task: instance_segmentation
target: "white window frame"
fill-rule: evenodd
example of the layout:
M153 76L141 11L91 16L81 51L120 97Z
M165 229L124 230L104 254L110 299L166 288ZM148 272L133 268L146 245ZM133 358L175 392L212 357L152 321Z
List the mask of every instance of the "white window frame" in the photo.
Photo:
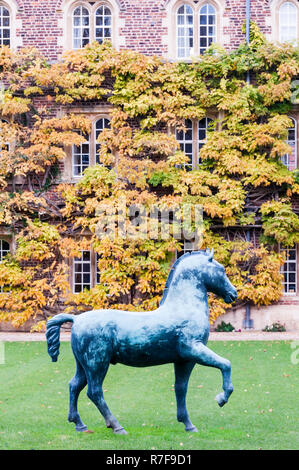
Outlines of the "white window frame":
M189 119L184 122L190 121L192 125L186 129L190 132L191 130L191 138L186 139L186 132L175 129L175 135L176 139L180 146L180 148L187 156L191 156L190 163L184 164L184 167L189 170L196 169L200 163L199 158L199 152L207 140L207 134L209 125L214 122L215 119L209 116L207 116L199 120ZM190 155L190 152L186 153L186 145L192 145L192 155ZM199 132L204 130L205 136L204 138L200 138ZM182 133L182 138L178 138L178 133ZM204 122L205 127L201 126Z
M209 129L209 126L215 121L210 117L207 116L202 119L198 121L197 125L198 127L197 131L198 137L198 153L207 141L207 133ZM199 134L201 132L199 131L203 131L205 133L205 137L202 139ZM201 163L200 162L199 160L199 156L197 156L197 164ZM201 125L204 123L204 126Z
M110 115L111 109L101 112L101 110L92 112L87 112L87 109L83 114L81 108L76 108L75 113L76 113L85 115L91 121L91 129L89 134L85 136L82 131L78 131L78 134L86 137L85 142L77 146L73 144L66 148L67 159L66 160L62 180L68 181L71 179L74 183L83 176L83 171L89 167L97 164L104 165L103 163L99 163L99 157L98 153L100 149L101 144L96 141L103 129L110 129ZM88 151L84 152L82 147L84 144L88 146ZM89 163L83 163L83 156L86 156L85 160Z
M88 43L95 41L101 42L97 36L96 32L97 24L97 19L100 15L96 14L102 6L108 8L110 11L110 21L111 25L103 26L107 28L110 27L110 36L105 38L114 45L113 46L118 50L121 46L125 46L125 39L120 28L125 26L124 20L120 18L120 8L118 0L99 0L94 2L90 2L81 0L64 0L62 6L63 18L60 26L63 28L63 37L59 43L63 48L65 50L76 49L80 49L79 45L74 48L74 19L73 19L75 8L82 7L89 11L89 24L87 27L89 30Z
M100 165L104 164L100 162L99 157L100 144L96 141L101 133L104 129L110 129L110 119L106 117L100 117L96 119L96 120L93 127L94 129L93 134L94 132L94 139L95 159L95 163ZM98 127L98 123L102 123L101 127Z
M279 41L280 43L289 42L295 42L298 38L298 8L292 1L287 1L282 3L279 7L278 16ZM295 28L295 35L291 38L285 39L281 28ZM283 11L281 10L288 8L288 15L286 23L283 23Z
M4 257L9 253L11 252L11 247L10 243L7 240L3 239L0 235L0 263L2 262ZM4 293L4 286L0 286L0 294L3 293ZM8 245L8 249L4 249L3 245L4 243Z
M6 255L11 251L10 247L10 243L7 240L3 239L0 235L0 263ZM8 249L4 249L3 247L3 243L7 244L8 245Z
M100 279L101 273L98 266L98 262L100 258L100 256L96 251L95 256L95 285L99 285L100 283Z
M194 51L194 21L195 17L194 10L190 4L186 3L182 3L182 4L178 6L176 13L176 55L179 60L189 59L193 55ZM192 17L192 23L188 24L188 17ZM179 17L183 18L183 23L179 23ZM185 53L181 55L179 53L180 50L184 51ZM184 34L180 36L180 30L182 30ZM180 40L182 40L183 44L184 45L180 45ZM192 36L190 33L189 29L192 29ZM187 43L192 42L192 45L191 45ZM179 12L183 9L182 13ZM189 51L189 53L185 52Z
M204 53L211 44L216 42L217 34L217 11L215 7L211 3L207 2L201 6L198 15L198 23L199 21L198 29L198 33L199 43L198 47L200 55ZM202 26L207 28L205 36L201 34L201 30ZM205 46L201 46L201 39L206 39L207 44ZM209 18L211 15L214 19L214 22L211 24L209 24ZM201 24L201 18L206 18L206 24ZM213 28L213 34L209 33L209 28ZM201 13L205 7L206 9L206 13ZM209 10L212 9L212 12ZM209 40L212 39L212 41Z
M12 35L11 22L12 24L12 16L10 11L8 7L7 9L6 4L0 3L0 46L7 45L5 46L11 47ZM9 36L8 38L4 38L4 31L9 31ZM8 26L3 24L4 23L4 19L8 19L9 24ZM9 14L4 16L4 9L8 13ZM8 41L8 44L4 44L4 41Z
M296 243L293 247L279 247L279 252L284 252L286 256L286 260L280 271L283 276L287 275L287 280L284 279L282 282L283 288L283 295L291 295L296 296L298 292L298 255L297 251L298 247ZM290 261L289 254L290 250L295 253L295 259ZM294 278L295 278L294 282L289 281L289 275L294 274ZM289 267L290 263L295 265L295 269L290 271ZM295 285L295 291L290 291L289 288L290 285Z
M298 143L297 132L297 121L294 117L290 117L293 123L293 127L289 128L288 131L288 137L286 143L290 145L292 147L293 151L291 155L293 156L294 160L294 168L290 168L290 154L288 153L283 155L281 158L282 163L287 167L289 171L292 171L297 169L297 147ZM289 134L291 130L294 131L294 139L289 139Z
M90 22L91 24L90 11L85 5L81 4L75 7L72 12L72 41L73 49L75 50L83 48L86 45L91 42L91 27ZM74 24L75 20L75 18L80 18L80 25L76 25ZM83 20L84 18L88 18L88 25L83 25ZM84 38L83 31L84 30L88 30L88 36ZM76 30L80 31L80 35L77 37L75 37L75 30ZM80 41L80 45L79 46L75 46L75 42L76 40ZM75 16L75 12L80 9L80 15ZM83 41L86 41L86 44L83 44ZM87 13L83 14L83 11Z
M97 8L94 13L94 39L101 44L102 43L106 40L112 42L113 28L113 16L111 8L108 5L104 4L100 4ZM97 29L103 30L102 40L99 40L101 39L97 37ZM101 25L97 25L97 20L98 16L102 18L103 24ZM110 19L110 23L108 28L106 24L105 26L105 21L106 17ZM110 34L109 36L105 36L105 30L109 30L108 29L110 30ZM99 15L98 13L100 9L104 10L102 15ZM106 9L108 9L110 13L106 15L105 10Z
M212 37L213 41L211 42L217 42L224 37L222 33L224 12L224 2L217 0L199 0L198 2L194 2L191 0L169 0L166 5L168 34L163 41L167 40L167 52L165 55L168 59L173 60L187 62L191 61L193 56L200 56L200 38L202 31L200 29L200 13L205 5L212 7L215 20L213 25L213 32L207 30L207 37ZM185 51L184 57L179 57L178 50L178 26L178 12L182 6L188 7L193 10L193 34L185 34L185 38L193 36L193 48L189 43L188 52Z
M83 143L77 146L78 145L73 145L72 148L72 176L75 178L81 178L85 169L86 169L90 166L91 162L90 157L90 133L87 137L87 140ZM83 153L82 148L83 145L88 145L88 153ZM83 157L88 155L88 164L83 163ZM76 157L77 155L80 159L80 164L76 163ZM77 174L74 168L79 168L80 170ZM83 135L81 131L79 135ZM75 150L80 148L80 151Z
M92 254L91 250L80 250L81 256L80 258L77 257L73 258L73 277L72 284L73 292L74 294L78 294L82 292L86 287L89 291L92 287ZM89 282L84 282L83 277L84 273L89 275ZM76 274L81 274L81 282L76 282ZM85 260L83 259L84 253L89 253L89 260ZM81 266L81 272L76 271L76 266ZM84 272L84 266L87 266L85 265L89 266L89 270ZM76 286L81 286L81 290L80 291L76 291Z
M191 170L193 167L194 144L194 124L192 120L190 119L186 119L185 121L186 131L176 129L175 131L176 139L180 146L180 150L184 152L189 158L190 162L185 164L184 163L184 168ZM189 147L191 144L191 154L190 152L186 152L186 148L189 144ZM191 132L191 136L192 137L188 138L185 136L189 133L190 134Z

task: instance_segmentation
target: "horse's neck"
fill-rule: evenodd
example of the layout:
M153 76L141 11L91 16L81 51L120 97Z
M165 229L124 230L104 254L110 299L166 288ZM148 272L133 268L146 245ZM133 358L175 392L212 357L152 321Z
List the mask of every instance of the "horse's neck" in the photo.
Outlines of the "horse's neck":
M205 287L201 282L194 283L194 281L189 279L182 279L180 280L174 280L174 281L169 288L168 294L165 303L165 305L173 306L177 308L183 308L185 311L194 312L209 317L209 312L207 298L207 292Z

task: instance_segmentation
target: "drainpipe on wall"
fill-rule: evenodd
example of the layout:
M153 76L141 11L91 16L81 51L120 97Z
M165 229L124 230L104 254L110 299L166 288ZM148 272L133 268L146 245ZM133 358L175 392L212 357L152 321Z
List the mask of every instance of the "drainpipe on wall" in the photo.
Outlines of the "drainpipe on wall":
M246 0L246 42L248 46L250 42L250 25L251 7L250 0ZM246 80L249 85L250 82L250 73L248 70Z
M250 303L249 302L246 304L246 308L245 317L243 321L243 328L248 329L252 329L253 327L253 321L250 317L251 311L250 307ZM250 232L251 231L247 230L246 235L246 241L249 242L250 240Z
M250 0L246 0L246 41L249 46L250 40ZM243 327L246 329L252 329L253 327L253 321L250 317L251 312L250 307L250 303L246 303L246 309L245 318L243 322ZM246 79L247 84L250 84L250 73L248 70L247 74ZM249 229L246 233L246 241L250 241L250 232Z
M251 16L250 9L250 0L246 0L246 41L248 45L250 41L250 14Z

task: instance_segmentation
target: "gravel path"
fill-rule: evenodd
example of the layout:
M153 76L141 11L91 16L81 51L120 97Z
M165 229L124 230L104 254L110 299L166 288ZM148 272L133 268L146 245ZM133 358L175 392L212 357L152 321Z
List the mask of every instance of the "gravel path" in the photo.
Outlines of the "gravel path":
M271 332L254 331L232 332L211 332L209 338L210 341L243 341L241 340L263 341L284 340L288 341L299 340L299 329L294 331L282 332L269 333ZM13 332L0 332L0 341L6 341L10 342L15 341L45 341L46 339L44 333L35 333ZM70 341L70 332L64 332L62 331L60 335L60 341Z

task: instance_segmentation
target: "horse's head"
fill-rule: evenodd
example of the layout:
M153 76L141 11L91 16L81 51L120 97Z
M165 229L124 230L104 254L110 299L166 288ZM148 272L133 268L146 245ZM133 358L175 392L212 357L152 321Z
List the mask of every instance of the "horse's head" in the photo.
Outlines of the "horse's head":
M237 291L228 278L222 265L213 259L214 252L207 249L204 255L207 261L201 264L202 278L205 284L207 291L214 293L219 296L223 298L226 303L232 303L237 297Z
M171 291L171 297L176 297L177 294L183 291L186 295L190 295L196 291L202 290L202 293L211 292L223 298L226 303L232 303L237 297L237 290L231 283L226 275L224 267L219 263L213 259L213 251L207 250L205 251L202 250L190 253L187 253L178 259L172 268L167 280L160 306L164 303Z

